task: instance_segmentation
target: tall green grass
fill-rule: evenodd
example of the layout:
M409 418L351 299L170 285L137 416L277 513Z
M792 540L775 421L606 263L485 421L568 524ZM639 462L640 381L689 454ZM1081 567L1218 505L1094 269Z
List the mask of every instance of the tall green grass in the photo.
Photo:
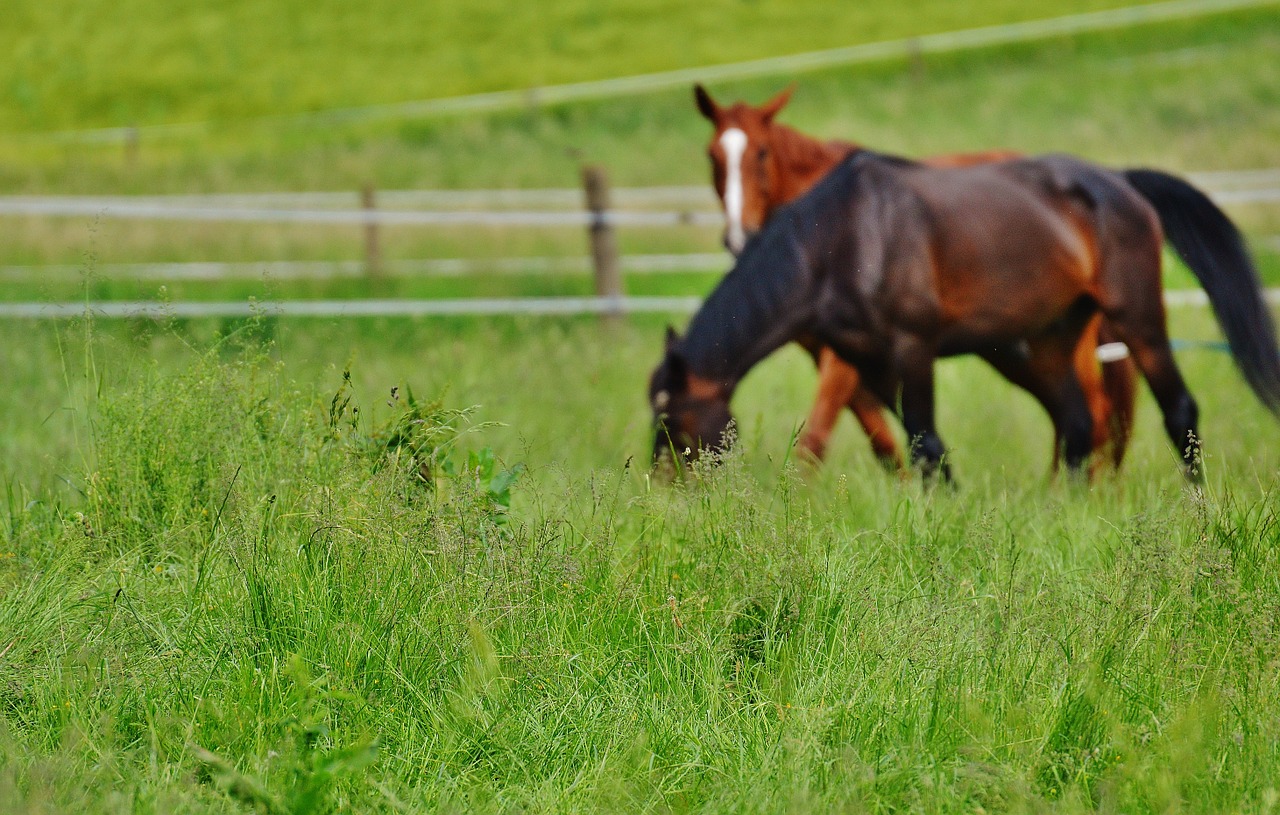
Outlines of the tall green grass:
M646 472L649 427L642 380L659 355L662 320L638 317L606 332L591 318L0 323L0 812L794 811L1065 812L1273 811L1280 794L1276 489L1280 429L1217 351L1192 348L1177 355L1202 412L1209 481L1203 493L1185 492L1155 407L1144 394L1127 468L1088 487L1049 479L1050 425L1032 401L971 359L938 366L939 423L960 481L954 493L886 477L845 419L823 473L797 471L789 447L815 386L811 365L789 349L754 370L735 399L740 446L721 466L671 486ZM18 5L0 39L17 57L0 75L16 104L0 115L7 133L204 118L220 121L206 137L143 142L133 164L117 149L0 142L0 187L26 193L428 186L573 185L581 159L607 162L617 183L703 183L705 129L684 91L452 120L301 129L245 123L252 116L674 67L1037 16L1061 9L1050 4L899 7L587 7L345 9L231 6L202 11L132 0L122 5ZM1186 169L1264 166L1274 159L1277 18L1266 10L926 60L922 71L902 61L806 76L786 119L802 128L914 154L999 145ZM9 220L0 227L2 261L80 263L83 278L7 283L4 298L358 296L375 291L363 282L174 284L167 290L96 275L101 261L345 257L359 242L354 233ZM389 233L391 257L581 253L581 235L526 235ZM586 279L387 280L376 294L579 293ZM703 249L713 235L624 235L630 252ZM1205 310L1171 310L1174 337L1211 340L1219 334ZM636 293L704 290L707 275L630 280ZM717 94L762 99L785 77L716 86ZM1249 230L1266 235L1269 213L1238 211Z
M0 809L41 811L773 811L814 809L1017 812L1266 810L1279 780L1275 655L1280 647L1274 425L1214 359L1183 358L1204 408L1211 466L1204 494L1185 493L1147 403L1130 470L1089 490L1044 482L1041 460L1016 448L1049 440L1023 400L993 402L1000 442L991 439L992 414L971 409L976 368L943 373L944 432L956 447L961 490L928 490L884 476L860 448L837 454L829 472L805 480L786 457L786 401L807 391L797 358L767 366L743 388L743 450L681 485L656 483L630 454L644 449L643 398L634 371L658 351L655 326L621 330L593 351L591 322L486 327L467 320L448 332L371 322L369 338L247 325L212 343L195 333L62 339L77 437L62 472L70 491L17 478L0 529ZM117 342L146 342L156 360L118 368ZM391 363L358 352L365 342L422 349ZM458 365L468 343L490 366ZM508 372L542 362L517 388ZM456 385L441 401L423 398L449 379Z

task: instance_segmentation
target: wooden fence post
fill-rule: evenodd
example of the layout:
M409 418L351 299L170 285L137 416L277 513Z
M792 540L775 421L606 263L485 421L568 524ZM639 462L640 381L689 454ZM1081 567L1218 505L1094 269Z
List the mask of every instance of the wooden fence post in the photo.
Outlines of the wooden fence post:
M367 276L372 279L380 278L382 273L382 265L379 230L377 222L371 217L366 219L364 229L365 267ZM368 183L363 186L361 195L362 207L369 214L376 212L375 190L373 184Z
M925 78L926 70L926 64L924 60L921 44L919 38L913 37L907 41L907 54L912 81L921 82Z
M622 315L621 300L623 290L618 251L615 236L607 218L610 205L608 177L603 167L592 165L583 166L582 173L587 211L591 215L588 232L592 257L596 295L615 300L604 314L606 320L616 322Z
M130 126L125 129L123 142L125 163L127 171L132 172L136 169L138 157L140 140L139 131L136 126Z

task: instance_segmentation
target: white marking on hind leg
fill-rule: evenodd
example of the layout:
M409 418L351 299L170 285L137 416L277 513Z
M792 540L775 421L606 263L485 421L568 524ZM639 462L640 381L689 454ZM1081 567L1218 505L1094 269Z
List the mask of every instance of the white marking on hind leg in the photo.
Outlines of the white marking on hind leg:
M1095 351L1096 357L1100 362L1105 363L1115 362L1127 358L1130 354L1129 350L1126 344L1122 342L1110 342L1098 346Z

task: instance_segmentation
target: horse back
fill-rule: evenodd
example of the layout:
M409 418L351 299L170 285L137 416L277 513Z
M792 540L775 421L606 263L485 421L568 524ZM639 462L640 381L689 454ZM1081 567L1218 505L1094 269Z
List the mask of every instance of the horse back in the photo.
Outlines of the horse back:
M1103 260L1119 236L1149 230L1150 224L1141 202L1116 174L1074 158L1054 157L1023 159L959 168L936 168L915 164L899 164L879 170L878 175L893 176L897 184L886 194L896 212L912 212L911 217L890 219L896 226L909 225L888 240L901 239L902 248L889 247L887 261L901 261L883 277L893 290L889 298L897 304L899 322L956 326L958 331L981 335L998 325L1014 333L1042 328L1083 297L1098 300Z
M953 271L981 269L987 278L1000 279L1020 274L1020 270L1035 266L1038 258L1063 254L1073 263L1080 263L1086 234L1093 219L1093 203L1062 182L1049 167L1031 158L959 168L938 169L914 166L904 176L928 217L934 256Z

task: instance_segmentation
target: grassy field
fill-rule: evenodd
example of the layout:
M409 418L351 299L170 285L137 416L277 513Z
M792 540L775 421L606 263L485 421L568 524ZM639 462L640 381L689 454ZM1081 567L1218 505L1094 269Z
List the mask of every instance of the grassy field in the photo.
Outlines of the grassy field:
M1267 811L1280 784L1276 485L1280 430L1216 352L1184 351L1179 358L1202 405L1210 478L1202 497L1185 491L1149 400L1126 472L1087 489L1047 481L1048 423L1030 403L972 360L943 364L940 427L954 451L960 490L926 490L882 474L846 419L827 471L804 478L786 452L814 381L808 364L788 350L749 377L737 402L743 452L687 485L656 484L644 471L647 427L641 372L656 360L659 322L641 321L604 333L592 320L382 321L146 326L0 326L10 388L0 395L0 460L8 461L0 575L0 808L9 811L763 811ZM1213 336L1203 310L1174 312L1181 336Z
M1280 423L1259 406L1222 352L1192 345L1177 356L1201 409L1208 484L1189 492L1145 390L1126 468L1087 486L1049 478L1050 424L1035 404L973 359L939 365L939 428L952 453L959 489L932 489L882 473L850 419L843 419L822 472L798 468L790 450L816 384L811 364L787 348L752 372L735 399L740 445L720 466L673 485L651 477L645 374L658 360L664 319L644 316L608 329L588 318L0 322L0 812L531 812L1273 812L1280 801ZM261 117L691 66L1114 6L1114 2L860 4L740 2L370 5L20 2L0 30L0 90L0 192L42 194L242 191L575 186L582 160L604 162L618 184L705 184L705 126L685 90L468 117L305 126ZM803 129L915 154L999 145L1183 170L1270 168L1280 141L1280 17L1272 7L1120 31L805 74L785 119ZM69 264L66 273L4 271L0 301L585 294L586 276L518 274L439 278L155 282L116 278L107 263L343 259L359 257L359 230L0 217L0 264ZM580 231L387 229L387 259L583 254ZM208 128L143 136L138 151L46 139L51 130L193 122ZM714 251L715 230L623 230L624 253ZM718 276L693 272L628 278L631 294L701 294ZM1186 341L1220 339L1208 309L1173 308L1170 333ZM1280 233L1275 206L1231 209L1255 240ZM792 77L716 84L717 95L762 100ZM1265 282L1280 285L1280 252L1256 241ZM1192 285L1184 269L1171 265L1169 285Z
M1280 16L1267 9L926 59L923 72L914 71L905 59L804 75L784 120L813 133L856 138L881 148L919 154L1003 145L1033 152L1065 150L1117 165L1151 165L1176 170L1244 169L1272 166L1280 136L1280 69L1272 57L1280 43ZM44 145L0 140L0 189L12 193L174 193L270 190L354 190L370 180L381 189L424 187L576 187L581 160L602 162L618 185L705 184L707 124L696 115L687 88L641 96L472 117L302 128L244 123L198 137L144 139L131 165L119 145ZM202 260L256 261L354 258L360 253L360 230L274 225L204 224L0 217L0 264L95 263ZM386 256L400 258L583 254L583 237L577 230L553 230L387 229ZM709 251L717 245L714 230L623 230L624 252ZM1280 216L1274 206L1240 206L1231 210L1250 234L1263 237L1280 233ZM789 76L714 85L721 97L762 100L790 80ZM7 287L6 297L41 295L24 285ZM67 287L49 281L48 297L66 296Z
M909 11L880 3L846 8L811 0L780 5L718 0L697 5L614 0L606 6L578 0L523 7L487 0L460 5L437 1L409 6L380 0L356 7L330 0L307 3L285 0L265 6L243 0L202 7L176 5L154 0L125 0L120 3L16 0L8 5L11 23L0 34L0 49L13 56L0 71L0 82L14 102L0 113L0 132L21 133L60 129L177 123L195 121L238 122L247 118L527 87L705 65L1121 6L1120 0L989 2L977 6L925 0Z
M812 132L859 139L882 148L916 154L1001 145L1032 151L1067 150L1116 163L1150 163L1175 169L1229 169L1271 165L1280 121L1277 100L1280 72L1271 58L1280 42L1280 17L1270 8L927 58L922 72L913 70L906 58L804 74L716 84L716 93L762 100L793 78L801 84L785 120ZM694 112L689 91L683 88L644 95L468 117L302 127L228 119L210 134L143 139L131 166L119 144L79 145L0 139L0 187L17 192L136 192L305 189L356 189L368 180L384 187L576 186L580 159L606 162L619 184L703 183L707 126ZM850 13L894 14L901 19L895 31L948 28L923 13L872 5ZM1021 4L1027 16L1067 11L1066 4ZM752 50L753 55L788 51L779 35L777 50ZM70 93L55 98L69 106L81 97ZM618 60L616 74L639 66ZM795 39L794 46L819 43L815 38ZM180 85L171 95L188 98Z

